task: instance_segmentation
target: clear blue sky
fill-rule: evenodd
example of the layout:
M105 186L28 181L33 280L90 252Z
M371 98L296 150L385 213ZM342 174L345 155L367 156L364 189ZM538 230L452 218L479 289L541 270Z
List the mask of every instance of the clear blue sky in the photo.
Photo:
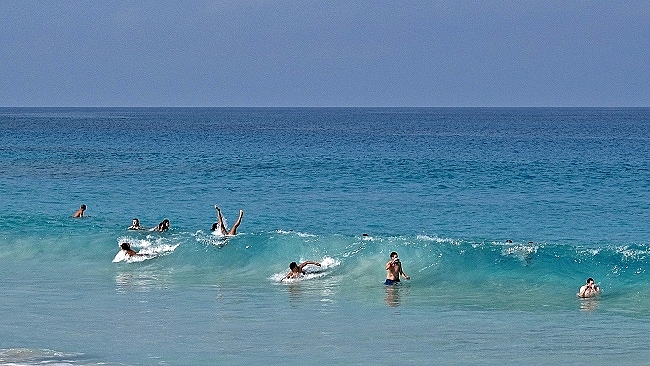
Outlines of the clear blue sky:
M326 1L297 0L293 1L27 1L1 0L0 5L0 106L650 106L650 1L366 1L360 0Z

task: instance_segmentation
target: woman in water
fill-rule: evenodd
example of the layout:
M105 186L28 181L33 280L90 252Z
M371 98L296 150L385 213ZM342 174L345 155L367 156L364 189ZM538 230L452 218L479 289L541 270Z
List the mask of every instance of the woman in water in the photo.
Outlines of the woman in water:
M84 212L86 209L86 205L84 204L82 204L79 209L74 213L72 217L75 218L79 218L83 217Z
M168 219L164 219L161 223L158 224L158 226L152 229L154 231L163 232L167 231L170 227L170 222Z

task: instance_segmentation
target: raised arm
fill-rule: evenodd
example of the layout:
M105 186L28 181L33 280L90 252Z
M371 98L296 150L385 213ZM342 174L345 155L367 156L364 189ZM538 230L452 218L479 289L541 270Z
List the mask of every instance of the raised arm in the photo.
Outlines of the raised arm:
M301 269L301 270L307 265L312 265L321 266L321 264L317 262L313 261L305 261L299 265L299 269Z

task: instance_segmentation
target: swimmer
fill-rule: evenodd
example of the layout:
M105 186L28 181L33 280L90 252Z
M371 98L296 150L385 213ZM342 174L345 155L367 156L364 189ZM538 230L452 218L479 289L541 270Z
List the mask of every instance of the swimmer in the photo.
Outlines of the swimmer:
M593 278L587 278L587 283L580 288L578 295L578 297L583 298L587 298L595 296L600 294L601 290L599 286L595 285Z
M140 225L139 220L138 218L134 218L132 222L132 225L127 229L130 230L145 230L145 228L141 226Z
M142 254L137 253L131 249L130 244L131 243L125 242L120 245L121 250L125 252L129 257L136 256L142 256Z
M153 228L152 231L164 232L168 230L170 227L170 222L168 219L164 219L163 221L158 224L158 226Z
M223 217L221 213L220 208L215 204L215 210L216 208L218 218L218 222L214 223L211 228L211 231L216 231L214 230L220 229L221 234L225 236L228 235L232 236L236 235L237 228L241 223L244 212L243 210L240 210L239 216L232 228L228 231L223 221Z
M295 278L299 278L300 277L306 273L303 268L308 265L312 265L319 266L320 268L321 264L320 263L313 261L305 261L299 265L295 262L291 262L289 266L290 270L290 272L284 277L279 281L281 281L285 279Z
M86 205L84 204L82 204L79 209L74 213L72 217L75 218L79 218L83 217L84 212L86 209Z
M410 280L410 277L403 272L402 266L397 253L393 251L390 255L391 260L386 263L386 269L387 273L386 277L385 285L394 285L400 283L400 275L404 276L405 279Z

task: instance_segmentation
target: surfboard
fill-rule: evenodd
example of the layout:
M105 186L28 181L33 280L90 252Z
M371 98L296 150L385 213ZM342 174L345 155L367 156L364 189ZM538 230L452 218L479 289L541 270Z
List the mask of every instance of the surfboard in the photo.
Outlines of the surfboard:
M115 263L123 261L126 261L129 257L129 256L125 250L120 250L115 256L112 262Z

